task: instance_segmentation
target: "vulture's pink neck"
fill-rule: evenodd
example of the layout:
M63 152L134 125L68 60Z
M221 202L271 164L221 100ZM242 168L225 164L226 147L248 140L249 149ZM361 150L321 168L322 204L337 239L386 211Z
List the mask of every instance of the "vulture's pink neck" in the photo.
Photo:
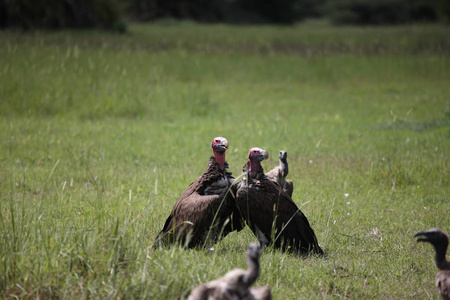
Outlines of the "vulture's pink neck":
M260 171L261 169L261 165L259 161L254 161L250 160L250 170L252 173L256 173Z
M219 164L220 169L222 169L223 170L225 166L225 152L220 153L216 151L214 151L214 156L216 160Z

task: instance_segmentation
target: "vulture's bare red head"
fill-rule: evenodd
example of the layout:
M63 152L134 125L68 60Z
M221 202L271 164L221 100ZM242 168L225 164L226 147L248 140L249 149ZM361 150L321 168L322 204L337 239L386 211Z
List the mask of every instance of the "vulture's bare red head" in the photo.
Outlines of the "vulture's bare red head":
M269 158L269 154L267 151L257 147L253 147L255 148L251 148L249 151L248 157L250 161L255 162L259 162L265 159L267 159Z
M212 143L212 147L214 152L223 153L228 149L229 145L229 144L226 138L222 137L217 137L213 139Z
M222 137L217 137L213 139L212 144L213 153L216 160L218 162L221 169L224 169L225 165L225 153L229 146L229 144L226 138Z

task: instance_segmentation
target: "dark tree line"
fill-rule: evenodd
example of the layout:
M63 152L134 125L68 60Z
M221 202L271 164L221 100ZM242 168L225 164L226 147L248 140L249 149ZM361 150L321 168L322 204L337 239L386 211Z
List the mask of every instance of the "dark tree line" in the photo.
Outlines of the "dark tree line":
M3 28L9 27L26 29L45 28L55 29L62 28L90 28L94 27L109 28L113 28L120 25L121 20L125 17L124 12L124 1L120 0L0 0L0 27Z
M127 6L127 12L129 16L137 20L144 21L151 21L160 18L191 19L203 22L249 23L267 23L290 24L301 20L306 17L319 15L319 8L326 0L194 0L174 0L170 1L164 0L130 0Z
M125 20L140 22L154 21L162 18L183 19L188 19L200 22L217 22L243 24L261 24L265 23L280 24L291 24L309 17L326 17L339 24L398 24L417 21L439 21L450 22L450 0L444 0L0 0L0 28L12 27L25 29L44 28L56 29L61 28L90 28L95 27L122 30L127 26Z
M339 24L375 25L390 24L401 24L413 22L433 22L440 21L449 23L450 19L450 0L355 0L331 0L327 2L323 13L328 16L334 23Z

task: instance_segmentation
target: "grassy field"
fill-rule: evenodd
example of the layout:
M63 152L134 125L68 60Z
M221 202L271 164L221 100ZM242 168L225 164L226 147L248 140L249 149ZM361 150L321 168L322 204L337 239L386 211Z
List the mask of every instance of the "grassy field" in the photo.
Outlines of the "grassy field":
M258 146L271 152L271 158L262 164L267 171L277 164L277 152L284 148L289 154L290 178L296 184L293 197L312 224L326 257L299 257L268 248L261 256L262 272L256 284L269 286L275 299L439 299L434 286L435 269L431 245L417 244L412 236L418 231L437 226L450 234L450 28L428 25L400 27L331 27L319 21L292 27L242 27L166 22L149 25L132 25L126 36L94 31L32 32L0 32L0 294L2 298L79 299L185 299L194 286L220 276L235 267L246 268L244 251L255 238L249 229L230 235L211 251L168 249L151 251L151 246L180 193L204 171L211 153L210 142L214 136L225 136L231 144L226 157L235 176L239 175L250 147Z

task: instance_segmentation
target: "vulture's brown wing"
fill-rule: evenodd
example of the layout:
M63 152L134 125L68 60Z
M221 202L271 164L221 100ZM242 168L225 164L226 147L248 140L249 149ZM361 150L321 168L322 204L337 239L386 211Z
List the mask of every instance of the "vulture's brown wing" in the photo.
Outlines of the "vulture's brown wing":
M241 211L243 217L254 231L255 224L262 232L268 240L273 242L276 247L292 247L304 252L324 253L318 244L316 236L307 219L290 197L277 185L268 179L252 180L250 187L240 187L237 193L236 202Z
M294 189L293 182L290 180L285 180L285 184L284 189L287 194L292 198L293 191Z
M213 293L214 291L205 284L203 284L194 288L191 292L187 299L190 300L207 300L209 299L209 295Z
M225 221L221 219L226 215L226 211L229 210L228 197L221 197L217 195L200 195L196 193L192 193L188 197L180 198L175 205L162 230L158 238L168 239L171 244L178 241L184 244L186 237L190 237L189 247L201 246L201 243L205 242L206 238L217 239L216 235L220 233Z
M271 180L272 182L277 183L291 198L292 196L294 187L293 186L293 182L290 180L285 179L282 174L280 166L276 166L276 167L272 169L272 170L265 174L267 178Z
M253 299L262 300L271 300L272 298L270 289L266 287L258 287L254 288L250 288L249 291L253 298Z
M444 300L450 300L450 270L442 270L444 271L439 271L436 277L435 281L436 283L436 287L438 288L439 292Z
M232 213L234 202L229 191L229 184L227 179L222 172L218 172L217 161L212 157L205 173L190 185L181 195L175 204L173 209L166 221L162 230L158 235L157 242L163 240L167 241L171 243L177 242L184 243L186 238L190 238L189 247L194 247L199 246L205 242L206 238L217 239L221 230L225 230L225 236L230 230L229 225L225 224L226 220ZM231 173L227 173L227 175L231 178ZM227 229L223 229L225 225ZM209 232L211 228L213 231Z
M279 178L282 177L281 170L279 166L276 166L270 171L265 174L269 179L275 182L279 183Z

